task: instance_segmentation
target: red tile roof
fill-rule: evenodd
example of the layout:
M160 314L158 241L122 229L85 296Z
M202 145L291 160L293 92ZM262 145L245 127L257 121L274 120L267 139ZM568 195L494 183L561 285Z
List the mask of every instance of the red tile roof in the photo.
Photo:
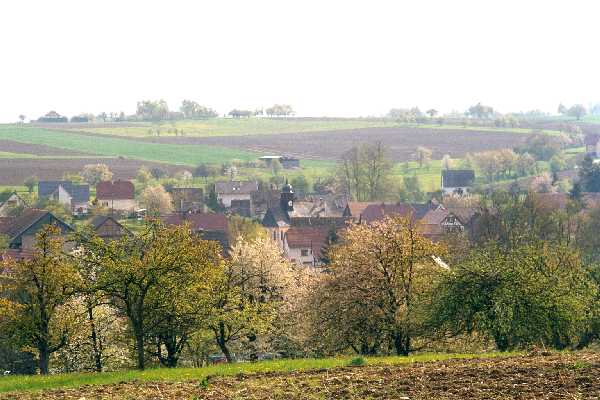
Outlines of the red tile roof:
M319 258L321 257L321 252L327 241L328 233L329 232L328 228L320 227L291 227L286 233L286 241L289 248L311 248L314 257Z
M384 203L380 204L372 204L366 207L361 214L361 222L369 224L370 223L381 220L386 217L395 216L410 217L414 217L415 213L415 209L408 204L403 203L393 204L387 204Z
M102 200L114 200L135 199L135 187L131 181L118 181L113 181L115 182L107 181L103 181L99 183L96 188L96 198Z
M347 210L349 211L349 215L347 215L357 219L358 219L364 210L369 206L378 203L370 202L348 202L347 205Z
M228 232L228 221L225 215L219 214L197 213L199 214L172 214L164 216L162 219L165 225L181 225L188 223L191 229L195 231L201 230L204 231L215 231Z

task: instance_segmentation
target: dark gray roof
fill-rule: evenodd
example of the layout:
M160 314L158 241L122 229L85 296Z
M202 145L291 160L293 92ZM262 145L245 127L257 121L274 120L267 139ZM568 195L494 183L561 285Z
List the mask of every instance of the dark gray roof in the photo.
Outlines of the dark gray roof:
M46 210L34 209L27 209L18 217L5 218L2 224L0 224L0 233L8 236L12 240L13 240L39 221L47 216L51 220L60 224L64 230L72 231L72 228L68 225L54 216L53 214Z
M215 192L218 194L250 194L258 190L258 183L255 181L231 181L227 182L215 182Z
M473 182L475 178L475 174L473 170L442 170L442 187L465 187L472 186Z
M58 188L60 186L72 196L74 203L80 203L89 201L89 185L85 184L78 185L74 184L70 181L42 181L38 183L38 197L48 197L54 193Z
M85 184L86 185L73 185L71 186L71 190L67 190L70 194L72 197L74 202L78 203L83 202L88 202L89 200L89 185Z
M94 229L96 229L104 224L107 220L111 219L111 217L110 216L102 215L96 215L91 219L90 224Z
M263 226L268 227L278 227L285 226L290 224L290 220L288 214L282 209L280 205L275 205L277 206L269 207L262 221Z
M47 197L54 193L58 187L62 185L65 190L73 184L69 181L40 181L38 184L38 197Z

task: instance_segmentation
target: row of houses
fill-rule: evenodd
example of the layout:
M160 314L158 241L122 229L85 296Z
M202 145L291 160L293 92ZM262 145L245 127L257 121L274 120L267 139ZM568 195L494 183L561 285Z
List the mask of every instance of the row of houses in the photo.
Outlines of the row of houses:
M7 238L8 249L0 254L0 258L9 257L20 259L29 257L35 249L35 236L46 225L56 225L60 230L61 234L66 236L74 232L74 228L47 210L35 209L30 208L23 211L18 217L0 217L0 234ZM230 247L228 220L224 214L179 214L175 213L161 217L164 224L168 226L188 224L192 232L199 235L206 240L213 240L218 242L225 251ZM90 219L87 223L90 229L106 241L119 239L126 235L134 235L131 231L111 215L97 215Z
M445 206L435 201L431 201L423 204L413 203L348 202L342 207L334 202L323 200L297 201L292 185L286 184L281 191L279 202L268 209L262 221L263 226L267 229L270 239L276 243L289 260L296 263L307 266L320 266L324 257L322 253L333 233L337 233L351 224L369 224L393 216L400 216L408 218L417 223L423 235L433 240L439 240L449 233L463 232L472 233L473 223L477 215L477 209L473 207L455 207Z
M291 261L303 265L317 266L321 264L323 249L331 235L344 229L350 223L371 223L393 215L405 216L419 222L424 235L436 240L448 232L463 231L470 228L475 212L471 209L449 208L435 202L422 204L402 203L393 204L376 202L347 202L344 196L326 195L309 195L299 199L288 182L280 191L260 191L257 182L215 182L214 189L218 202L227 212L249 217L259 217L269 236ZM173 188L171 193L176 212L161 217L166 226L188 224L191 230L209 240L218 241L226 253L230 245L227 215L206 213L202 188ZM9 237L9 246L13 254L20 251L25 254L32 249L35 234L44 224L55 223L66 233L72 231L71 227L48 211L27 208L19 217L8 217L2 210L17 206L29 207L17 193L13 193L0 207L0 233ZM90 195L89 185L64 181L40 181L38 188L39 197L51 199L68 206L76 216L89 213ZM97 184L95 204L116 211L134 211L137 207L134 185L128 181L108 181ZM93 217L88 223L98 235L108 240L131 234L128 229L110 215ZM442 175L442 182L453 184L451 193L467 194L474 176L467 171L453 171Z
M87 184L77 184L67 180L59 181L40 181L38 184L38 197L41 199L49 199L55 201L68 207L74 215L79 216L88 214L90 205L90 186ZM113 210L128 212L134 211L137 207L137 203L135 199L135 187L131 181L103 181L98 183L96 187L96 201L99 206L109 208Z

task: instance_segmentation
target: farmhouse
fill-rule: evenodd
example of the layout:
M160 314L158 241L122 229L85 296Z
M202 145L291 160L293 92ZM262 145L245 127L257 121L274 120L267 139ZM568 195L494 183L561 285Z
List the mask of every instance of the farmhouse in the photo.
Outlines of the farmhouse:
M41 198L46 198L60 203L70 208L71 212L75 215L83 215L88 213L89 193L89 185L85 184L78 185L74 184L70 181L42 181L38 183L38 196Z
M219 243L224 254L228 253L230 247L229 230L228 221L225 215L221 214L197 213L175 213L162 217L162 222L166 225L181 225L188 224L192 232L199 235L205 240L215 241Z
M284 235L283 248L285 254L291 262L306 266L317 266L321 265L322 251L327 242L329 230L326 226L305 226L303 227L290 227Z
M126 212L133 212L137 207L137 203L135 199L135 189L133 183L130 181L125 181L119 180L114 182L108 181L99 182L96 188L96 200L100 206L109 208L111 210Z
M278 203L269 207L262 221L263 226L267 229L269 236L286 254L289 259L295 259L298 263L308 262L306 258L315 254L314 248L305 247L306 241L299 243L299 236L311 232L309 236L314 239L322 236L322 231L326 232L331 229L338 229L344 226L347 218L343 216L343 211L334 204L323 199L299 202L296 200L293 188L290 184L286 184L282 189ZM295 253L287 254L294 249L312 250L312 255L309 251L307 256L295 257ZM291 228L312 228L314 229L293 230L291 236L291 246L286 234Z
M279 161L283 169L295 169L300 168L300 159L290 156L263 156L258 159L262 161L268 166L270 166L274 160Z
M473 170L451 170L447 169L442 171L441 180L441 186L442 194L445 195L451 194L462 195L468 194L475 180L475 174Z
M477 214L476 208L472 207L450 207L446 208L442 206L427 212L419 222L419 226L423 235L434 241L441 239L448 234L465 232L472 236L473 231L473 223Z
M21 199L23 198L16 193L18 192L12 192L2 201L0 201L0 217L4 217L7 216L11 209L22 207L26 207L28 206L25 200Z
M35 235L41 230L43 226L54 224L60 228L62 234L67 234L73 230L71 227L56 217L48 211L35 209L26 209L19 217L6 217L0 218L0 234L6 235L8 239L9 248L17 250L33 250L35 247Z
M90 225L92 229L98 237L102 238L106 242L113 240L118 240L124 236L131 236L132 232L124 226L111 216L97 215L90 221Z
M47 123L63 123L68 122L68 118L65 116L60 115L60 114L55 111L51 111L39 118L38 117L38 122Z
M595 158L600 157L600 135L598 134L590 134L586 135L584 140L586 149L586 154L591 156Z
M232 200L252 200L252 193L257 192L258 190L258 183L255 181L231 181L227 182L215 182L214 189L219 203L226 208L230 208Z

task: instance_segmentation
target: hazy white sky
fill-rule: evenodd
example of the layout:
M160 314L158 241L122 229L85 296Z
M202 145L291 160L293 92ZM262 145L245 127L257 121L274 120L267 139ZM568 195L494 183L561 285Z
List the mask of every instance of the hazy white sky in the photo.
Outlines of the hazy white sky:
M21 112L33 119L52 109L69 116L82 112L122 111L133 114L137 100L164 98L174 110L184 98L192 99L225 113L234 107L243 108L267 107L277 102L292 104L300 116L338 116L379 115L394 107L433 107L443 111L462 110L481 100L503 112L539 108L553 112L560 101L566 103L600 101L600 1L503 0L357 1L217 0L213 1L87 0L1 0L0 5L0 122L15 121Z

